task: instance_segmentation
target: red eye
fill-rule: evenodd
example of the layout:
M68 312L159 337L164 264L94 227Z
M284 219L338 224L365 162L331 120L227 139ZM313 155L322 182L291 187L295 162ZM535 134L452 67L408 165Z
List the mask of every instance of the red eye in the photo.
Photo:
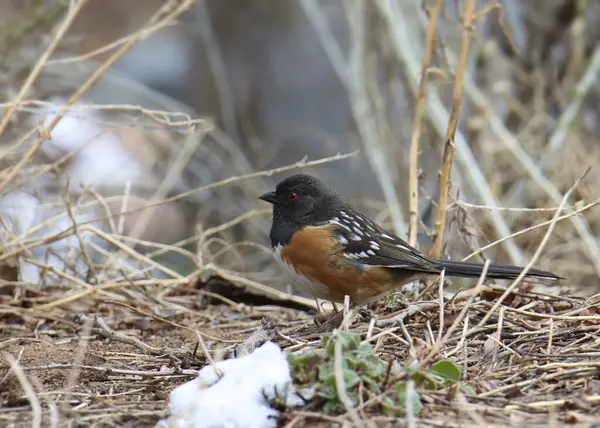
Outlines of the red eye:
M292 201L296 199L297 199L297 194L293 192L289 194L288 197L289 200Z

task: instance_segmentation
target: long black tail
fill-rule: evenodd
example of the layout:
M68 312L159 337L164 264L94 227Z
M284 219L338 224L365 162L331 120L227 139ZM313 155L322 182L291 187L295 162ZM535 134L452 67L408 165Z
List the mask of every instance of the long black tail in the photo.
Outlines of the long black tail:
M445 275L457 277L465 277L467 278L480 277L484 265L479 263L435 260L440 269L445 269ZM510 265L498 265L490 264L486 277L492 279L514 279L518 277L524 268ZM562 278L550 272L532 268L527 271L526 277L553 280L558 280Z

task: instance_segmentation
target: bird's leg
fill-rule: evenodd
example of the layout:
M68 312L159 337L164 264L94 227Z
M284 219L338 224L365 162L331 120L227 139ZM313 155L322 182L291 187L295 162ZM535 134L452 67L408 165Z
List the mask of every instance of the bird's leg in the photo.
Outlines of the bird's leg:
M314 300L316 304L317 309L317 313L314 319L314 323L318 326L320 326L327 318L326 314L324 313L321 305L318 298L314 296Z
M329 323L333 319L337 317L342 317L343 313L338 307L334 301L328 301L331 303L333 310L333 314L328 314L324 312L322 305L316 297L314 299L317 305L317 314L314 320L315 324L320 326L325 323Z
M319 315L323 313L322 307L320 303L318 298L316 297L314 297L314 300L316 304L317 310L317 315Z
M334 312L326 317L317 324L317 332L322 333L330 331L341 326L344 320L344 311L338 308L334 302L331 302L332 306L333 304ZM356 303L352 303L349 308L351 312L356 308L361 308ZM348 315L351 316L352 315L349 311Z
M317 332L327 332L339 327L342 323L344 318L344 311L338 307L336 303L332 301L328 301L332 304L333 312L327 314L321 311L317 315L314 320L314 321L317 326Z

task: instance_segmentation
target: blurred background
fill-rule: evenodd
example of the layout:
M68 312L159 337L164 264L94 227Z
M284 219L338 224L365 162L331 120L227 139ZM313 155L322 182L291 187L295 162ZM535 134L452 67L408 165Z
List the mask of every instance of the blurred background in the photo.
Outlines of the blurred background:
M211 262L231 273L286 289L271 262L268 238L270 219L268 208L255 198L292 171L202 188L228 178L288 165L307 157L308 161L360 150L356 157L305 169L340 190L353 203L404 238L408 230L408 186L409 152L427 23L433 0L344 1L340 0L195 0L162 28L135 44L83 97L31 159L4 187L0 208L5 227L3 262L16 266L19 280L40 285L60 281L59 269L89 281L92 270L97 282L149 275L171 278L188 274ZM600 3L586 0L504 0L476 2L480 15L473 30L455 157L444 257L460 259L495 240L549 220L562 197L588 165L594 167L563 210L565 215L600 198L599 144ZM1 136L4 179L34 143L38 124L52 122L53 114L120 45L114 43L140 30L161 7L175 8L182 3L153 0L87 0ZM451 101L454 69L460 45L462 1L446 1L440 17L421 136L418 246L424 252L430 247L436 209L439 173ZM56 0L0 1L0 91L4 100L12 101L75 2ZM570 289L595 293L600 275L600 212L592 207L559 223L536 266L567 277ZM541 227L491 247L482 254L499 263L528 263L547 229ZM91 222L88 256L78 235L58 236L78 220ZM92 219L149 205L153 208L94 223ZM107 263L117 247L127 261ZM130 257L123 247L133 248L143 256ZM63 210L62 220L46 221ZM19 251L32 242L32 252ZM65 200L73 206L64 213Z

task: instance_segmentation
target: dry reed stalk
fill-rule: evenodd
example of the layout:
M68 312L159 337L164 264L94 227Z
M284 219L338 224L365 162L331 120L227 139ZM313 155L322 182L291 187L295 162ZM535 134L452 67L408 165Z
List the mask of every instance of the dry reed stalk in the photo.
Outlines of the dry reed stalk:
M48 139L51 132L70 109L100 78L114 64L138 42L177 17L189 9L193 5L193 0L184 0L180 3L176 0L171 0L164 5L151 17L146 25L125 43L98 68L77 90L74 94L70 96L66 104L60 110L54 119L39 136L34 144L0 184L0 192L13 180L24 165L30 160L40 147L42 143ZM52 42L38 61L28 78L21 87L17 98L12 102L0 123L0 134L2 134L12 115L22 100L29 91L58 44L62 39L86 0L82 0L73 7L60 28Z
M439 15L443 5L443 0L436 0L430 14L422 63L421 78L417 93L415 115L411 140L410 153L409 186L409 232L408 241L410 245L416 246L418 227L418 208L419 202L418 189L420 139L423 122L425 114L425 99L427 86L429 78L429 71L434 49Z
M51 56L54 52L64 37L80 11L85 4L87 0L80 0L72 5L68 10L64 20L51 42L44 52L40 57L27 78L21 87L19 92L6 111L0 123L0 135L4 132L17 107L30 90L33 84L40 74Z
M511 284L479 323L477 327L484 325L487 321L522 280L530 269L536 262L548 241L557 223L563 208L572 194L580 183L590 171L591 167L588 167L580 177L567 192L564 196L552 219L548 229L530 261L525 267L517 278Z
M451 179L451 171L455 148L454 140L458 124L462 102L463 83L466 70L468 56L470 48L472 29L472 25L474 21L475 0L467 0L465 6L463 17L463 25L460 54L456 69L452 100L452 108L448 125L441 170L439 195L436 221L435 226L435 236L433 245L430 251L430 255L436 258L440 257L443 243Z

